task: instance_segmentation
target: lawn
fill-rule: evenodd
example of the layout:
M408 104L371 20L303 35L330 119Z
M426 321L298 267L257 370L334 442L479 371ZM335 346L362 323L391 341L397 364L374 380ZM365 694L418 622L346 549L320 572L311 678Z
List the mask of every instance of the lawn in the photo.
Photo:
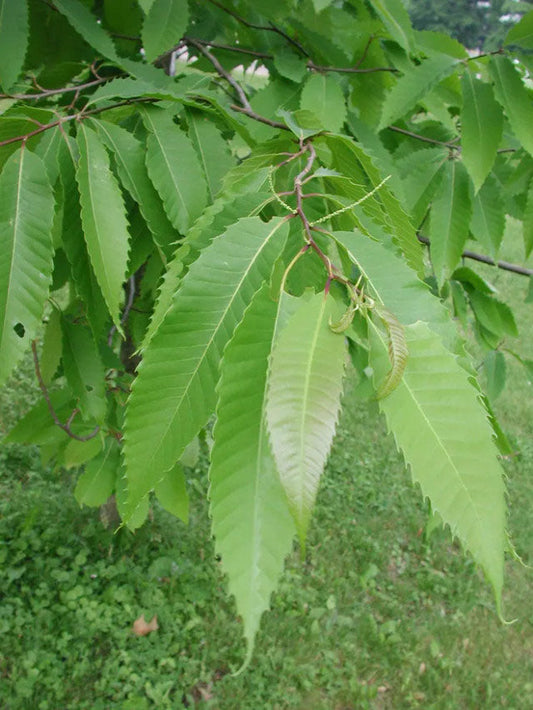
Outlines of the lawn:
M364 708L491 709L533 707L533 615L532 572L509 556L504 601L505 618L518 620L509 626L497 618L490 590L476 567L444 530L427 535L428 510L370 404L358 401L348 383L344 411L320 493L304 562L296 549L288 562L270 613L264 615L252 665L240 677L230 675L243 659L244 646L232 601L226 597L224 580L214 557L205 502L206 482L205 456L188 474L192 513L188 527L155 505L148 523L134 535L125 529L115 534L102 526L96 510L79 508L72 494L78 473L42 465L38 450L12 445L0 448L0 706L6 710L179 708L345 710ZM505 461L510 512L509 531L513 543L524 562L533 565L533 421L532 388L518 362L508 357L508 388L494 404L514 451ZM482 273L515 305L521 338L508 346L532 358L531 304L524 304L527 280L486 267ZM0 407L0 428L5 431L37 396L29 361L4 390ZM142 613L148 619L157 614L160 629L142 638L131 632L133 621ZM506 258L521 259L512 224L504 251Z

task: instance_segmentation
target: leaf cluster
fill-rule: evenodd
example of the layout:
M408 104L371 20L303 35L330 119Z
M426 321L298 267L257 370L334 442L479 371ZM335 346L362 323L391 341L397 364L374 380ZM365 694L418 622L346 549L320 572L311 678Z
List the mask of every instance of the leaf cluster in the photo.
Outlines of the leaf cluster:
M524 16L498 51L471 57L459 43L442 34L415 31L400 0L349 2L276 0L261 8L242 2L156 0L87 2L72 0L0 2L0 221L0 379L3 383L29 348L43 398L15 427L5 440L41 444L43 457L68 468L85 466L75 491L80 504L100 505L113 493L124 525L137 529L147 517L152 491L166 509L187 521L187 470L200 445L212 443L209 500L216 545L242 620L250 659L254 637L296 533L303 547L313 507L335 432L345 377L357 378L359 396L376 400L423 494L486 573L500 607L506 541L504 487L496 446L506 446L456 326L473 327L482 349L491 394L501 390L508 339L518 335L512 312L488 283L462 262L469 255L496 265L507 213L522 221L526 257L533 249L533 104L526 79L533 13ZM527 267L499 264L528 276ZM50 47L49 36L62 36L62 42Z

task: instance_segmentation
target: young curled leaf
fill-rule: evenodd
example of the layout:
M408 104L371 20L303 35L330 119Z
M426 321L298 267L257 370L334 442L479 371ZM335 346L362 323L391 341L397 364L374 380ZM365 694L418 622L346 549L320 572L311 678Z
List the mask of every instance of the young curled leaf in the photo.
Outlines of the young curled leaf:
M341 334L347 330L350 326L353 320L357 307L350 303L350 305L343 314L340 319L333 323L330 317L329 323L329 327L332 332L337 334Z
M391 394L401 382L408 358L408 351L404 328L392 312L382 306L376 306L375 311L385 326L388 338L388 351L391 364L391 368L382 384L380 386L377 393L378 400L384 398Z

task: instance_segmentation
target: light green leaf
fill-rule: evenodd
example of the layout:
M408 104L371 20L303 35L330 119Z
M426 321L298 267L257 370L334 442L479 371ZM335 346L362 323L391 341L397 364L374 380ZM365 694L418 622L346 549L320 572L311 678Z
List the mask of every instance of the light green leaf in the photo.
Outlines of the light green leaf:
M114 156L119 176L124 186L139 205L140 211L153 235L155 243L166 252L178 236L167 217L158 194L148 176L145 160L146 147L141 144L131 133L119 126L105 121L97 121L96 127L104 143L112 152Z
M276 463L302 545L304 543L322 472L330 451L339 412L346 355L345 338L330 331L329 321L339 319L333 298L320 293L312 296L308 301L303 300L280 334L272 354L266 408L269 434Z
M485 180L493 165L501 138L503 125L503 116L500 106L494 99L491 85L476 78L474 72L466 71L463 75L461 83L463 92L463 105L461 115L462 137L461 144L463 161L471 177L477 192Z
M128 501L127 481L123 468L117 472L115 487L115 493L117 509L124 524L132 531L142 526L146 520L150 509L150 496L147 494L140 500L133 513L128 512Z
M169 221L184 235L197 217L202 213L207 201L205 181L199 161L190 140L172 120L171 116L158 108L143 110L143 118L148 132L146 162L148 173L163 202Z
M51 281L53 264L53 248L51 232L54 215L54 196L43 161L25 147L8 158L0 177L0 384L4 382L29 346L39 324Z
M436 189L442 177L441 167L448 159L448 151L444 149L435 147L421 149L407 154L397 161L396 166L402 181L405 198L404 204L415 225L420 225L425 216Z
M65 375L74 395L78 400L78 405L84 418L92 418L99 423L103 421L106 409L105 388L105 372L95 343L89 329L81 325L71 323L64 319L62 321L63 343L63 364Z
M194 111L188 111L187 116L189 131L189 135L200 162L206 181L209 202L213 202L222 185L222 181L228 170L234 166L235 162L229 150L227 141L223 139L219 131L211 120L208 120L204 114Z
M449 55L461 59L467 59L469 55L464 46L457 40L449 35L442 32L421 30L423 31L416 31L416 41L417 47L422 49Z
M324 130L324 126L316 114L308 110L301 109L294 111L289 111L278 108L277 115L284 121L287 126L301 141L319 133Z
M189 517L189 499L186 486L185 474L182 463L178 463L166 473L163 479L156 484L155 489L155 494L159 502L163 508L187 524Z
M523 16L521 20L509 30L505 40L504 45L518 45L518 46L529 50L533 49L533 10Z
M505 229L505 210L501 194L501 189L494 177L489 175L474 198L472 217L470 228L475 238L493 258L497 257Z
M204 250L184 279L173 305L147 348L132 390L126 418L125 444L126 473L128 481L128 515L132 514L139 502L180 457L185 447L205 424L215 405L215 388L218 378L218 366L223 350L256 290L269 275L285 241L287 224L277 217L266 224L257 218L241 219Z
M377 395L378 399L388 396L400 384L408 359L408 350L403 326L394 315L391 311L381 306L379 306L374 310L385 326L387 332L388 342L388 351L391 367L385 379L379 386L377 390Z
M149 10L144 23L142 33L142 40L147 60L151 62L162 54L178 44L187 27L189 18L188 5L184 0L155 0Z
M398 80L386 97L383 105L382 114L378 130L382 130L406 114L437 84L454 70L458 62L455 58L444 55L436 55L425 60L419 65L413 68Z
M116 440L109 436L105 442L104 449L100 454L91 460L78 480L74 493L76 499L80 505L97 506L102 505L113 494L116 479L120 469L120 449Z
M283 48L274 53L274 65L279 74L293 82L301 83L307 71L307 63L305 58L288 48ZM277 83L271 83L270 86L277 86Z
M469 294L470 302L476 318L483 327L500 338L504 338L507 335L513 337L518 337L518 331L512 311L506 304L492 297L476 291L471 291Z
M77 0L54 0L54 5L67 19L72 26L83 38L90 45L106 58L119 63L119 59L112 40L98 22L96 16L83 4Z
M101 436L96 436L86 441L82 441L71 438L65 447L61 457L61 466L69 469L79 467L88 461L95 458L102 450L103 443Z
M405 328L410 358L401 384L386 398L379 401L397 445L411 469L413 480L420 484L423 495L429 497L432 506L482 567L494 589L499 610L503 577L503 550L505 538L505 505L503 477L486 412L480 402L478 389L470 384L467 374L460 368L454 356L444 348L439 338L422 322ZM386 343L378 337L372 340L371 361L376 372L387 367Z
M295 530L269 445L265 415L268 362L278 319L278 305L269 298L269 287L266 283L257 293L225 350L221 366L221 377L217 390L219 399L210 468L210 506L216 550L221 556L223 569L228 576L230 593L236 597L237 611L243 620L247 649L246 663L251 657L254 637L259 627L261 614L268 608L271 594L283 569L283 562L290 549Z
M323 128L336 133L340 131L346 118L346 106L342 88L332 74L323 74L315 73L308 78L303 88L301 98L301 109L315 114Z
M487 392L490 402L494 402L500 395L505 387L506 377L506 364L505 357L502 352L492 350L487 353L483 365L487 383Z
M430 251L433 268L439 284L453 271L459 262L468 236L468 230L471 214L470 189L470 182L463 164L454 160L449 160L443 167L443 179L436 191L430 215Z
M0 0L0 85L4 92L8 92L15 82L22 70L26 53L28 38L28 8L26 0Z
M120 310L123 299L123 285L126 275L129 247L129 235L123 198L117 182L110 169L108 153L93 130L83 123L79 126L78 144L80 155L76 177L80 191L81 217L87 248L96 278L114 323L121 332Z
M507 57L499 56L491 57L490 69L494 82L495 97L504 109L515 135L529 153L533 156L533 132L530 128L533 124L533 103L520 74Z
M42 379L45 385L49 385L59 366L61 360L62 350L62 336L60 311L53 308L48 319L45 329L44 334L42 350L39 360Z
M414 50L416 46L412 27L409 16L401 0L370 0L370 4L381 18L393 40L399 43L408 54Z

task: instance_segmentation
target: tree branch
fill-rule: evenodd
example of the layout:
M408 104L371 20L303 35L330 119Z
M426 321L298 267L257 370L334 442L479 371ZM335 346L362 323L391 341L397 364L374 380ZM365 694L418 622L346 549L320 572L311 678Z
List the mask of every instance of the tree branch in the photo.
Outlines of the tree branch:
M397 72L398 70L392 67L382 67L360 68L360 64L364 60L367 49L365 47L365 51L354 67L339 67L319 65L310 59L306 63L307 68L311 70L320 72L357 73L363 74L379 72ZM187 36L182 38L182 42L198 47L198 45L246 55L260 59L273 60L275 56L268 53L251 50L246 48L217 43ZM176 50L181 45L179 44L161 56L164 57Z
M240 23L249 28L277 33L293 46L297 48L300 53L307 57L311 56L303 46L278 27L272 24L268 25L257 25L249 21L223 5L217 0L208 0L209 2L228 14Z
M25 142L32 137L52 128L63 125L65 123L74 120L82 121L89 116L94 115L116 108L126 105L143 102L149 102L158 100L150 97L138 97L140 98L128 99L116 103L109 106L105 106L87 111L83 109L76 113L61 118L48 124L42 125L37 129L28 133L10 138L0 142L0 147L18 142Z
M453 141L445 142L430 138L401 128L396 126L390 125L392 126L388 126L388 131L389 130L405 135L414 139L429 143L435 145L437 145L451 149L459 150L459 146L455 145ZM458 140L458 138L455 138L454 141Z
M117 77L117 75L111 77L99 78L88 82L70 87L65 87L57 89L53 89L43 90L42 92L33 94L0 94L0 99L6 98L10 98L18 100L38 100L52 96L72 92L79 92L87 88L89 88L108 82Z
M31 345L36 375L38 380L38 383L54 423L61 429L71 438L83 442L93 439L100 432L100 427L96 426L94 430L89 434L85 436L81 436L76 434L70 429L76 415L80 412L76 407L72 412L67 421L63 424L58 417L51 402L47 388L42 377L37 351L36 340L32 340Z
M529 277L533 277L533 269L532 269L508 262L504 261L496 261L485 255L468 250L462 252L462 258L467 258L478 262L497 267L503 270ZM420 234L417 235L419 241L426 246L430 246L430 240L426 237Z

